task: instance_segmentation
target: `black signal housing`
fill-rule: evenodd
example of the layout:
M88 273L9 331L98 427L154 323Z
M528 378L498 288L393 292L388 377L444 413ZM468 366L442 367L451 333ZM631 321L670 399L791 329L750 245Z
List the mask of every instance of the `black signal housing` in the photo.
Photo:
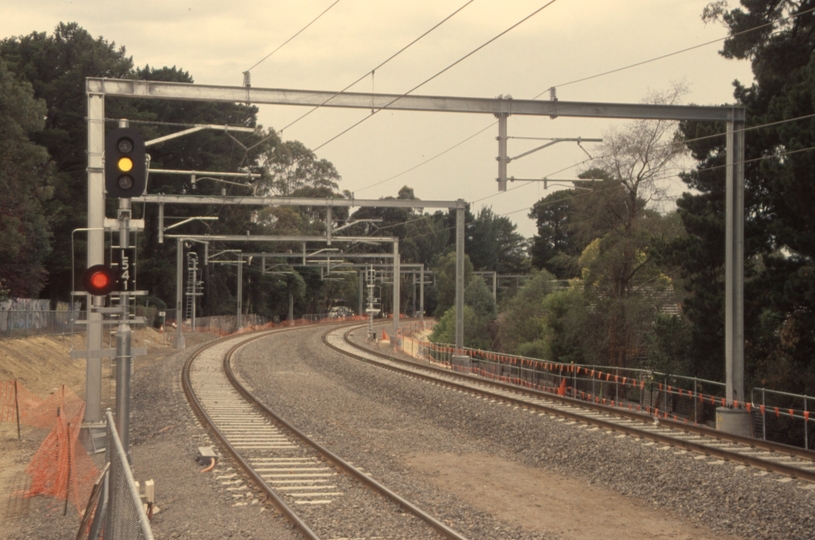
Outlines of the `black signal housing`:
M89 293L96 296L105 296L118 289L119 283L119 276L113 269L103 264L99 264L90 267L83 273L82 278L83 288Z
M144 139L137 131L131 128L118 128L106 135L105 148L105 188L109 197L126 198L137 197L143 195L146 188L146 155Z

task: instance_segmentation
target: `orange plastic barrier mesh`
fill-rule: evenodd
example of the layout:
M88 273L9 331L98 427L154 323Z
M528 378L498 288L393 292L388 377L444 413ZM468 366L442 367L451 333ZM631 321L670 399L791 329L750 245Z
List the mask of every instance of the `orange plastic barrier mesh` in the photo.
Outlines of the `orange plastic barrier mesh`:
M28 391L17 381L0 381L0 421L15 422L19 419L20 424L50 430L44 441L34 455L26 470L31 477L31 487L23 496L28 497L47 495L63 501L68 501L81 513L87 501L98 473L96 466L78 440L85 408L85 402L63 385L58 391L43 399Z

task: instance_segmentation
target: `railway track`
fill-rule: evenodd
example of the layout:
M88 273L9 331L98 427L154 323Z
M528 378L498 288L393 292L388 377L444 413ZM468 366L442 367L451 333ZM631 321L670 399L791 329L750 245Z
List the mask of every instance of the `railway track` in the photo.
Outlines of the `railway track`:
M467 392L489 401L521 407L541 415L550 415L589 429L603 429L645 439L698 454L702 458L709 456L725 462L730 462L815 483L815 452L762 440L730 435L708 428L665 419L656 419L652 416L542 392L468 374L459 373L427 363L409 360L371 350L353 342L351 336L356 331L365 331L365 326L356 328L331 330L324 335L323 340L326 345L337 351L364 361L461 392Z
M279 332L290 332L298 329L280 329L225 338L194 353L185 364L182 375L182 386L190 404L200 420L253 485L292 522L307 539L332 538L443 538L463 540L465 537L371 478L367 474L315 442L260 403L236 378L231 367L232 360L241 348L251 342Z

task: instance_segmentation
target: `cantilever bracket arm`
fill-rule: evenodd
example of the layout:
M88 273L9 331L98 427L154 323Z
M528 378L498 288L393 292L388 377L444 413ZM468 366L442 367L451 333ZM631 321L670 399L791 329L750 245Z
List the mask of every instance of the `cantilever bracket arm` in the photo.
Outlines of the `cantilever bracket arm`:
M550 146L562 142L576 142L579 146L581 142L602 142L604 139L592 138L584 138L578 137L576 138L556 138L545 144L511 158L507 158L507 162L510 162L526 156Z
M150 140L145 142L145 146L149 146L157 144L176 138L207 129L223 130L227 132L229 131L256 132L255 128L237 127L224 125L220 126L207 124L209 125L197 125L189 129L170 134L165 136Z

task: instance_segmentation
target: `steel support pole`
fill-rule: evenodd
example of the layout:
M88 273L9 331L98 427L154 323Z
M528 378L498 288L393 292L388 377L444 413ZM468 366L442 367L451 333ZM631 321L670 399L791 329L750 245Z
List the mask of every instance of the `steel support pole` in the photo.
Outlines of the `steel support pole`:
M464 290L465 284L464 267L465 221L465 209L461 207L456 209L456 282L455 305L456 310L455 331L455 347L460 350L463 346L464 322Z
M105 135L105 102L103 94L88 93L88 180L87 203L88 226L87 267L104 263L104 166L103 159ZM102 387L102 358L89 354L86 360L86 405L84 419L84 423L101 423L102 419L101 403ZM104 297L87 296L87 343L86 348L89 352L102 350L102 314L92 312L91 306L104 307Z
M744 109L733 109L733 120L727 123L726 146L726 278L726 317L725 324L726 346L726 399L728 406L732 406L734 399L743 403L746 399L744 388L744 332L743 328L744 312L744 133Z
M420 265L420 270L419 307L419 318L422 323L424 322L424 310L425 312L424 303L424 264Z
M361 316L364 311L364 307L363 300L364 302L363 287L363 272L358 270L358 309L357 314Z
M129 432L132 360L132 332L129 323L129 293L121 292L119 297L121 310L121 320L117 330L116 339L117 343L116 350L116 424L119 437L129 462L132 463L129 442ZM131 210L131 202L129 198L119 198L119 211L118 215L119 235L119 248L124 249L129 248L129 229ZM120 127L128 127L125 125L120 122ZM117 269L121 272L122 268Z
M174 347L177 349L185 349L185 343L182 329L183 323L182 298L183 290L183 254L184 242L182 238L177 238L177 267L176 290L176 330Z
M412 304L413 316L415 319L417 310L416 299L417 295L416 288L416 276L415 272L411 272L411 276Z
M745 149L744 126L745 113L743 108L732 108L727 122L726 145L726 215L725 308L726 406L717 408L716 413L716 429L730 433L748 437L752 436L752 428L751 415L744 409L734 407L734 400L744 403L746 399L744 384L744 263L744 155Z
M164 203L159 203L158 208L158 243L163 245L164 239Z
M241 256L238 261L237 276L237 328L239 329L243 327L242 320L242 305L243 283L243 260Z
M492 286L493 298L497 303L497 271L494 271L492 277Z
M400 265L399 244L397 239L393 244L393 324L391 340L391 345L395 347L397 344L397 332L399 328L400 308Z
M507 120L509 115L505 113L496 114L499 124L498 147L499 155L497 159L498 161L498 191L507 191L507 168L509 157L508 159L507 146Z

